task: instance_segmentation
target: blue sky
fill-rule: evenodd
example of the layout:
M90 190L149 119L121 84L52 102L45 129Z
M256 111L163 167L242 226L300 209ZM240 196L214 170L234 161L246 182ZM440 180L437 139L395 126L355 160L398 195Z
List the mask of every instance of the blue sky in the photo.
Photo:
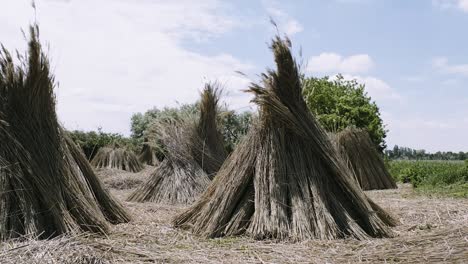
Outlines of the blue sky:
M389 130L387 142L390 147L395 144L434 151L440 150L468 151L468 35L463 31L468 23L468 0L321 0L305 1L246 0L232 1L210 0L199 1L113 0L43 0L36 2L42 41L48 43L55 74L60 85L57 90L59 117L67 128L91 130L101 127L107 131L129 134L129 120L132 113L143 111L153 106L170 106L196 100L203 83L208 80L219 80L226 85L226 101L233 109L244 110L252 109L249 95L240 92L266 68L272 66L272 57L266 45L276 32L269 22L269 16L276 21L281 32L290 36L296 55L302 47L302 58L306 75L320 76L342 74L346 77L366 84L368 92L381 108L383 120ZM7 48L24 50L25 43L19 29L26 28L35 16L28 0L3 0L0 16L0 40ZM246 73L247 77L236 74L238 70Z

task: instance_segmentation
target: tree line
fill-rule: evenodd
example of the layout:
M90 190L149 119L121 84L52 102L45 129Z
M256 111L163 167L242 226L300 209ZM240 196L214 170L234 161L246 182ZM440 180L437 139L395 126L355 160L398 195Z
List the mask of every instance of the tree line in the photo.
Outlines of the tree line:
M385 139L388 131L382 119L379 107L366 92L364 84L359 83L355 80L346 80L341 74L332 78L328 77L319 78L303 76L303 95L309 109L327 132L338 132L350 126L366 129L375 145L388 159L417 160L463 160L468 159L468 152L441 152L429 153L424 150L418 150L406 147L394 146L392 150L387 148ZM100 130L95 132L72 131L72 137L84 150L85 154L89 157L93 156L97 148L116 141L124 145L129 145L132 149L137 149L145 139L147 131L153 123L164 120L183 118L189 116L196 116L198 112L198 101L190 104L183 104L176 107L153 108L141 113L135 113L131 119L131 138L125 138L118 134L105 133ZM242 137L246 134L251 122L254 118L255 114L248 112L239 113L228 109L228 105L222 105L219 110L219 124L226 143L225 147L228 152L232 151Z
M395 160L464 160L468 159L468 152L450 152L452 151L444 152L438 151L434 153L430 153L423 149L414 149L407 147L402 147L395 145L392 149L388 149L384 151L385 156L390 159Z

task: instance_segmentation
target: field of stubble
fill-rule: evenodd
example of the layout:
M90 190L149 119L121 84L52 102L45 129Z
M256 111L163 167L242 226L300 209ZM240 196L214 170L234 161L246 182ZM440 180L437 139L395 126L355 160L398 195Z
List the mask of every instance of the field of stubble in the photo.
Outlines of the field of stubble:
M124 200L149 174L152 168L150 167L140 173L134 174L117 171L100 170L98 173L105 184L133 215L132 223L113 226L111 234L107 237L80 236L76 237L61 237L46 241L40 241L24 238L20 240L6 242L0 245L0 263L167 263L442 263L468 263L468 199L438 198L431 198L414 194L410 185L400 185L398 190L370 191L366 193L401 222L394 230L395 237L387 239L374 239L359 241L351 239L328 241L314 240L295 243L268 241L256 241L247 237L232 237L217 239L208 239L197 237L186 231L173 228L170 223L173 216L182 211L185 207L145 203L129 203Z

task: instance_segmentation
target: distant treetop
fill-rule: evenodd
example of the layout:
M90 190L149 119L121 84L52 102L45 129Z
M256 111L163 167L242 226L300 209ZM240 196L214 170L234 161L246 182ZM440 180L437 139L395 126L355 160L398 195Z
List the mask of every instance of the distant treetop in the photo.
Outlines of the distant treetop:
M377 148L381 151L386 148L386 144L385 139L387 131L381 118L381 114L377 105L366 92L364 84L360 84L355 80L345 80L341 74L332 79L328 77L319 78L313 77L305 77L303 80L303 96L309 108L321 124L327 131L334 132L338 132L350 126L366 129Z

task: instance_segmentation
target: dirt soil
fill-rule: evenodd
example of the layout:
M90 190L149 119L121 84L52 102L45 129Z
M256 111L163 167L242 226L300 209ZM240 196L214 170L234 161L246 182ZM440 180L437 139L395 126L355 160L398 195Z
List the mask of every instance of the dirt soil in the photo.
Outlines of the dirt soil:
M366 192L370 197L400 221L399 225L393 229L396 237L384 239L371 239L362 241L347 239L326 241L322 240L313 240L296 243L291 242L257 241L247 237L230 237L218 239L207 239L195 236L186 231L172 228L170 221L175 215L183 211L185 207L147 203L133 203L125 202L126 197L150 174L153 168L149 167L143 171L136 174L119 171L99 170L98 174L116 197L123 202L135 219L130 223L113 226L112 233L107 237L80 236L76 237L65 236L46 241L38 241L26 238L4 242L0 246L0 263L468 263L468 199L438 198L431 198L414 194L410 185L400 185L398 190L370 191Z

